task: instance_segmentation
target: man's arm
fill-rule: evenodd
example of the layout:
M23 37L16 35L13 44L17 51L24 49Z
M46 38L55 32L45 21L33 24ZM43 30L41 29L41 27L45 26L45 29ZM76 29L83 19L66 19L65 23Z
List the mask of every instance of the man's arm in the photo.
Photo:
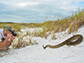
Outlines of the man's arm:
M9 39L7 37L2 43L0 40L0 49L1 49L5 46L6 46L7 43Z
M10 40L9 42L8 40L7 47L8 48L11 44L12 42L15 38L15 36L12 36Z
M0 49L1 49L5 46L7 45L9 39L11 38L12 34L10 32L8 35L7 33L7 38L2 42L0 42Z

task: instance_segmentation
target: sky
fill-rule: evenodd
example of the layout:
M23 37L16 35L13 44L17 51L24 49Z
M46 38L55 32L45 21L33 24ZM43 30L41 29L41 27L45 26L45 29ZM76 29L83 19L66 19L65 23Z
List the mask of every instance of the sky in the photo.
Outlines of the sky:
M69 16L73 13L77 11L79 9L77 8L84 9L84 0L0 0L0 22L8 22L23 23L34 23L38 22L36 23L41 23L48 20L55 20L59 17L65 16L63 17Z

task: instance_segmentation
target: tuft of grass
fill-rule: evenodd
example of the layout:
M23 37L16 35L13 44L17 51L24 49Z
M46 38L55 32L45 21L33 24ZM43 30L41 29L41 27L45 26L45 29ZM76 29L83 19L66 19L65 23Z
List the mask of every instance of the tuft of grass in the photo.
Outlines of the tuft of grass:
M35 40L35 42L32 41L32 36L28 38L25 39L23 38L29 35L27 34L23 35L21 35L16 38L12 43L12 47L15 49L20 49L18 48L24 47L29 45L33 45L38 44ZM27 40L29 41L24 41ZM17 39L17 40L16 41L16 39Z
M51 38L54 40L58 38L55 37L54 31Z

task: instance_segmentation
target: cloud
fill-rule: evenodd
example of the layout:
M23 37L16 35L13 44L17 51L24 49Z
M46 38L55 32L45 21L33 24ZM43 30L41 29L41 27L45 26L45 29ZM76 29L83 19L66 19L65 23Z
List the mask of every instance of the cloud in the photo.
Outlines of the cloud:
M37 5L39 3L37 2L30 2L26 3L18 3L17 5L23 6L32 5Z
M84 1L82 0L0 0L0 21L10 21L21 22L25 22L23 21L28 22L34 22L38 20L39 21L43 22L44 21L46 16L50 16L53 15L51 16L59 15L68 16L72 14L72 12L75 12L78 8L79 6L81 9L84 8L84 4L83 3Z

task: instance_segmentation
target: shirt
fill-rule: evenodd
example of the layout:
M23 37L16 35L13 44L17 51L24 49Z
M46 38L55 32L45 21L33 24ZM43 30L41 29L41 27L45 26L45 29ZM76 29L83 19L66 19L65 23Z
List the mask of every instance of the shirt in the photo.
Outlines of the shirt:
M8 36L4 36L3 33L4 30L2 29L0 29L0 41L2 41L2 38L6 38Z

